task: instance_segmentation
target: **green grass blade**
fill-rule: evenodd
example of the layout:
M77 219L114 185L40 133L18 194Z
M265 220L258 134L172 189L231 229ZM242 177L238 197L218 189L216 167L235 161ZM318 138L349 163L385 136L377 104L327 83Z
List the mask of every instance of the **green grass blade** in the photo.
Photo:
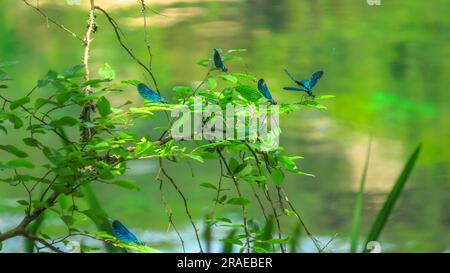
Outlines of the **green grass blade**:
M34 236L36 236L38 231L42 224L45 219L46 215L44 211L32 224L31 223L27 229L28 233ZM34 245L35 241L31 239L25 239L25 245L24 243L25 252L28 253L33 253L34 251Z
M82 190L85 197L90 208L99 211L106 213L103 209L99 202L95 193L91 185L88 184L84 186ZM95 222L96 226L99 231L107 232L111 232L111 228L110 224L106 221L102 222ZM123 250L121 250L110 245L111 244L104 243L104 246L107 252L110 253L119 252L123 252Z
M360 185L358 193L356 199L354 210L352 221L351 239L351 243L350 252L354 254L357 250L360 236L361 223L362 213L364 201L364 190L368 169L370 159L372 140L372 135L369 140L362 176L360 181Z
M289 252L292 253L297 253L299 252L298 245L300 244L302 228L300 224L301 223L297 223L293 231L292 238L289 244Z
M234 248L233 244L230 242L224 242L222 248L222 252L220 253L232 253ZM230 230L226 238L229 239L230 239L234 238L237 233L238 230L234 228L235 229Z
M421 144L419 144L407 162L399 177L397 179L382 208L378 214L376 219L370 231L366 241L365 246L371 241L376 241L381 233L384 226L404 186L415 165L421 149ZM364 251L367 252L366 248Z
M213 225L209 220L211 219L211 215L210 214L206 214L208 215L205 215L204 224L204 230L202 234L202 238L206 243L205 252L208 253L211 251L211 248L213 241L212 235L213 231Z
M256 239L263 241L269 240L273 237L272 235L274 231L274 219L275 218L271 217L266 220L262 233L257 236L256 235ZM255 242L254 246L258 248L261 248L266 250L269 251L271 250L271 244L266 243L262 242Z

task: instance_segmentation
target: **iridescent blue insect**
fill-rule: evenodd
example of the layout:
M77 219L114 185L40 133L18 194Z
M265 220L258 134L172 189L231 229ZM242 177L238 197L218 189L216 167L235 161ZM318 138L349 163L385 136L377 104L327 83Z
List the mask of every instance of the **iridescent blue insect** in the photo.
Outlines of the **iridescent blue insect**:
M116 237L121 241L128 243L133 243L139 245L144 245L144 243L140 240L118 220L114 220L113 222L112 220L112 229Z
M228 72L228 70L225 66L222 59L220 54L217 49L214 49L214 63L215 67L219 69L224 72Z
M272 105L276 105L277 104L275 100L273 99L269 90L264 79L259 79L258 83L257 84L258 89L261 93Z
M144 99L154 102L166 103L165 99L158 94L158 93L154 91L144 84L142 83L140 83L136 85L139 93Z
M314 97L316 95L312 93L312 89L317 83L319 79L323 76L324 72L322 71L318 71L312 74L311 78L308 80L301 80L299 81L292 76L286 68L285 72L289 77L292 80L298 85L301 87L286 87L282 88L285 90L294 91L302 91L306 92L309 96Z

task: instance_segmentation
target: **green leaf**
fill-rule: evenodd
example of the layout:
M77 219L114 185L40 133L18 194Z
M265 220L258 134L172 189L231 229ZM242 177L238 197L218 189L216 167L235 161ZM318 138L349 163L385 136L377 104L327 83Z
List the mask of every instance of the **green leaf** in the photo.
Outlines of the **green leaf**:
M49 206L49 204L47 202L43 201L33 200L33 208L38 209L44 208L48 208Z
M94 247L85 245L81 245L80 248L80 252L83 253L88 253L94 251L98 251L102 249L99 247Z
M64 195L59 195L57 201L60 206L63 210L67 210L71 205L71 200L68 196Z
M28 97L23 97L23 98L13 101L10 105L10 110L13 110L29 102L30 102L30 98Z
M206 80L206 84L208 88L209 89L211 90L216 88L217 86L217 81L216 79L212 77L208 77Z
M262 96L260 92L255 88L251 86L247 85L239 85L235 87L235 89L242 97L248 101L253 102L257 102Z
M235 169L234 173L235 175L240 177L245 176L251 173L253 168L252 167L252 166L246 163L240 165Z
M113 182L113 184L118 186L124 188L131 190L139 191L140 189L140 188L135 182L127 180L117 180Z
M20 158L23 158L28 157L28 154L22 151L16 147L12 145L0 145L0 149L12 154Z
M84 65L80 64L81 65L77 65L68 70L64 75L64 76L67 80L69 78L73 78L82 77L84 74L84 72L79 70L82 70L84 67Z
M309 100L305 100L307 101L304 101L300 103L297 104L303 105L314 108L321 110L326 110L327 108L327 107L315 101Z
M232 220L228 218L224 217L219 217L215 219L217 222L223 222L232 223Z
M37 147L40 143L39 141L33 138L24 138L23 141L26 145L33 147Z
M261 247L253 246L252 249L254 252L259 253L269 253L270 251Z
M419 144L407 162L400 175L397 179L391 191L387 197L382 208L378 214L374 223L372 226L366 241L365 246L372 241L376 241L381 233L396 202L405 184L414 168L416 162L420 153L421 148L421 144ZM367 249L363 250L367 252Z
M100 175L98 176L102 179L106 180L110 180L114 178L116 176L111 172L112 171L108 169L104 169L99 172Z
M197 64L203 66L203 67L207 67L210 66L211 60L209 59L202 59L198 61L197 60Z
M233 198L229 199L227 203L230 204L235 205L239 205L244 206L250 204L250 200L244 198L236 197L237 198Z
M51 70L49 71L48 71L46 75L43 79L39 80L38 81L37 85L39 88L44 87L50 83L50 82L54 81L58 77L58 73L55 71Z
M14 129L18 129L22 127L23 126L23 122L22 121L19 117L12 113L5 113L5 114L10 122L14 124Z
M12 160L5 163L0 163L0 169L17 168L21 167L31 169L35 167L33 163L29 161L25 160L18 159L16 160Z
M111 112L111 106L109 101L103 96L97 101L97 109L98 109L101 116L104 117L108 116Z
M190 158L199 162L203 163L204 161L202 157L202 156L195 154L183 154L186 156Z
M119 240L113 236L104 232L92 232L94 233L89 233L99 238L103 241L105 241L113 245L114 246L130 250L132 250L144 253L159 253L160 251L156 249L152 248L148 246L142 246L131 243L126 243Z
M110 91L106 90L103 91L98 91L88 95L84 96L79 99L79 101L83 101L96 100L103 96L109 95Z
M43 153L47 158L48 160L56 165L59 165L64 158L64 156L60 153L57 150L46 147L43 149Z
M72 216L68 215L60 215L61 220L68 226L69 226L69 227L73 225L74 221L74 218Z
M264 241L265 243L272 244L279 244L288 242L291 239L288 237L284 237L286 238L274 238Z
M44 105L48 104L57 105L57 103L53 101L43 98L39 98L35 100L34 104L34 108L37 110L44 106Z
M221 242L222 240L222 242L231 244L243 246L243 242L240 239L236 238L223 238L225 239L220 239Z
M98 143L93 146L93 149L96 151L106 151L110 149L111 148L109 143L106 141L102 141Z
M98 73L99 75L105 79L112 80L114 79L116 75L114 70L112 68L108 63L106 63L102 66L104 67L99 68Z
M50 124L50 126L55 127L69 126L70 127L74 126L78 124L78 120L72 117L68 116L52 121Z
M317 100L324 100L329 99L337 97L333 95L319 95L314 98Z
M237 83L238 81L238 79L234 76L230 75L226 74L228 75L220 75L220 78L225 81L227 81L233 83Z
M18 200L17 203L23 206L29 206L29 202L25 200Z
M244 225L242 224L221 224L217 226L223 227L232 228L244 228Z
M71 168L67 167L60 167L62 168L58 168L54 169L54 173L60 176L70 176L74 174L74 172Z
M356 253L359 241L361 225L362 213L364 201L364 189L369 163L370 158L371 150L372 137L370 137L367 150L363 171L362 176L360 181L360 185L358 193L356 197L355 205L353 214L352 223L351 240L350 253Z
M222 204L226 201L227 197L227 195L224 195L220 197L219 200L217 200L218 203Z
M105 223L107 223L107 220L106 220L108 216L102 209L92 204L92 203L89 199L88 203L89 202L90 207L96 207L94 210L93 208L81 211L80 212L85 215L94 222L97 226L98 227ZM95 202L98 202L96 199ZM101 228L98 229L101 230Z
M127 85L131 85L136 86L142 82L138 80L124 80L122 81L121 82L121 83Z
M234 173L236 169L239 165L239 162L234 158L230 158L228 165L229 165L230 170Z
M252 80L255 81L256 79L257 78L253 75L252 75L245 73L241 73L235 72L231 74L236 77Z
M202 183L199 185L205 188L210 188L216 190L217 190L217 187L215 185L208 183L204 182L206 183Z
M246 49L230 49L226 51L229 53L236 53L245 52L248 50Z
M56 99L57 103L61 105L68 101L72 96L72 92L68 91L70 92L63 92L59 93L56 95Z
M112 81L108 79L92 79L87 81L82 84L82 87L90 86L92 88L100 88L105 86L100 83L108 82Z
M7 74L7 73L2 70L0 70L0 81L4 81L13 79Z
M153 154L155 148L153 142L149 141L146 139L142 139L141 142L138 143L134 151L134 154L137 156L141 156Z
M177 86L172 89L176 92L176 97L181 99L188 98L193 92L193 91L192 87L186 86Z
M280 169L273 169L271 175L272 180L277 186L281 186L284 182L285 175L284 174Z

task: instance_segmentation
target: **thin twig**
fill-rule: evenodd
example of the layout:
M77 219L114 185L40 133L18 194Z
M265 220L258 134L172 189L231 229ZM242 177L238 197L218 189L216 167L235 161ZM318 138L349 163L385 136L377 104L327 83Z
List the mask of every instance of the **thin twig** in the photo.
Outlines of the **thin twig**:
M35 119L42 123L44 125L51 127L49 124L42 119L38 117L35 115L25 107L22 105L19 107L30 115ZM78 150L74 142L71 141L65 137L60 133L55 129L57 128L52 128L51 131L52 131L62 139L68 143L70 143L76 151L77 150ZM0 95L0 99L4 100L6 102L11 103L12 101Z
M265 195L267 200L268 200L272 209L273 213L277 226L279 239L282 239L282 232L278 214L275 206L270 194L268 187L268 181L265 181L264 188ZM245 143L245 144L252 154L256 162L258 169L259 174L262 176L263 174L261 167L261 163L254 149L247 143ZM285 247L282 242L281 244L280 242L280 248L283 253L287 252L286 251Z
M197 228L190 212L186 197L185 196L174 180L165 170L162 166L162 159L160 159L160 166L162 174L168 179L174 188L178 193L182 199L184 204L185 210L190 222L193 227L199 247L201 253L202 252L203 254L203 250Z
M27 238L31 240L36 241L40 243L51 250L57 253L65 253L62 251L58 248L54 246L50 243L49 243L43 239L26 232L23 232L22 235Z
M160 195L164 205L167 216L168 214L168 219L170 224L174 229L181 243L182 248L184 253L186 252L185 247L184 241L173 220L173 215L172 210L167 201L166 200L165 195L163 189L163 181L160 176L161 172L162 169L160 168L156 176L156 180L159 181L160 185Z
M200 87L204 85L210 74L212 70L212 67L210 67L207 72L204 78L195 89L194 89L192 94L191 95L191 96L195 96L197 91L201 88ZM185 101L184 99L184 101L183 104Z
M313 242L318 251L321 252L322 250L320 243L312 234L309 230L299 214L293 205L290 201L285 191L281 187L281 191L284 196L285 200L289 206L291 210L292 211L293 211L308 236Z
M42 11L39 6L34 6L27 1L28 0L23 0L24 3L30 7L34 9L42 15L48 21L49 21L61 29L65 31L80 41L84 44L85 44L85 42L82 38L72 31L61 24L57 22Z
M144 40L146 44L147 49L149 56L149 66L150 70L152 66L153 55L151 49L151 45L148 30L147 21L147 17L146 13L147 11L147 7L145 3L145 0L140 0L141 6L141 10L143 18L144 24Z
M259 204L263 214L266 221L268 221L268 218L266 214L264 206L255 189L253 185L251 183L250 185L255 197L257 200ZM253 156L255 159L259 174L261 176L263 175L262 172L259 159L258 159L256 154L251 148L248 143L244 142L245 144L251 152ZM277 215L273 215L276 217L277 217Z
M220 166L220 175L218 183L218 187L217 188L215 201L212 214L212 218L215 218L215 214L217 207L218 202L219 204L219 199L220 193L222 190L222 183L224 175L223 170L223 165L221 160L219 160Z
M147 71L151 78L155 87L156 91L160 94L160 92L155 75L154 74L151 69L139 60L134 54L131 48L130 48L123 42L122 37L120 32L120 28L118 24L115 20L115 19L110 16L108 12L107 12L102 8L98 6L94 7L103 13L106 17L113 28L119 43L130 56L133 60L137 62L143 69Z
M45 196L47 193L51 188L56 181L58 177L57 174L52 181L51 181L42 194L39 201L42 201L45 197Z
M240 190L237 179L234 175L221 151L217 148L216 150L220 157L227 171L231 177L234 184L239 198L243 198L243 196ZM247 210L245 206L246 205L241 205L243 217L244 229L245 234L246 238L246 244L247 252L250 252L250 234L248 229Z

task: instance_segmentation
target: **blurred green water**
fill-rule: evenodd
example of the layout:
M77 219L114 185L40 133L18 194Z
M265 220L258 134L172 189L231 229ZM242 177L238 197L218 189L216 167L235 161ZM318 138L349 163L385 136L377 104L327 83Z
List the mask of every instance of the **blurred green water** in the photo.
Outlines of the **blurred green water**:
M205 70L194 63L215 47L248 49L244 63L229 64L231 70L246 70L266 79L274 97L282 103L298 100L298 94L285 92L281 88L290 82L281 70L285 67L303 77L319 69L325 70L325 75L315 89L317 94L335 94L337 98L327 102L330 111L307 110L289 115L281 120L283 135L280 142L293 155L302 155L301 170L316 174L315 178L288 176L286 183L287 190L313 232L323 236L338 234L338 239L345 242L350 232L352 210L368 136L374 134L374 145L367 183L368 196L363 218L363 232L367 231L383 199L415 145L422 140L424 147L420 160L381 238L388 243L390 251L442 251L450 248L449 187L450 140L449 121L450 23L448 16L450 8L445 0L427 1L383 1L380 7L368 6L365 1L302 1L292 0L254 1L159 1L153 7L166 16L152 15L150 19L154 69L164 96L171 98L173 86L191 84L202 79ZM18 97L28 91L48 69L63 71L80 62L83 49L78 41L46 22L40 15L19 1L0 1L0 61L16 61L14 65L5 68L15 80L8 91L11 98ZM130 192L102 185L95 185L101 202L108 213L135 228L164 231L168 225L155 179L155 162L133 162L129 176L141 185L141 192ZM106 62L115 68L119 79L144 79L144 74L120 47L105 19L98 14L99 30L95 37L92 52L93 71ZM187 163L170 166L175 178L186 192L195 218L202 219L214 195L198 186L202 181L216 183L217 178L213 170L220 170L218 165L193 163L194 178ZM132 0L129 5L108 5L111 14L116 17L127 37L127 41L141 58L147 58L140 9ZM40 1L43 10L80 35L85 31L87 15L85 6L67 6L58 1ZM2 215L21 213L13 201L24 193L19 189L12 189L0 184L0 225ZM178 197L167 185L166 191L178 225L183 226L188 224ZM143 101L134 90L111 97L113 104L118 105L129 99L140 105ZM0 133L2 143L21 143L17 135ZM140 134L157 135L148 124L139 124ZM290 222L285 222L286 230L294 225ZM45 228L50 229L56 224L52 222ZM257 206L251 208L257 216Z

